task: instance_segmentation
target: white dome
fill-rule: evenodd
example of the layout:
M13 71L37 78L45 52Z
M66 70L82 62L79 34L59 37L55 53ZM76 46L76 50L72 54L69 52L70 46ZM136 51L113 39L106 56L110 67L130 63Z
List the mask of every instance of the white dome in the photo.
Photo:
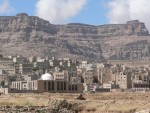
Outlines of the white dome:
M53 76L51 74L47 73L46 73L41 76L41 80L53 80Z

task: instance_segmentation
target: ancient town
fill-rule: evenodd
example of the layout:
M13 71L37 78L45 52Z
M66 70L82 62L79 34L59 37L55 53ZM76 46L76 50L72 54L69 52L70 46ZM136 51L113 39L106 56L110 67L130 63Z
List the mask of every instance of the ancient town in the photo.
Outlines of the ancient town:
M108 63L107 61L99 63L84 61L80 61L75 59L63 58L57 58L52 57L52 58L47 57L43 58L39 57L34 57L26 58L22 56L10 56L4 57L1 54L0 63L0 77L1 93L5 94L10 93L39 93L48 92L73 93L94 92L92 93L99 92L112 92L116 91L116 92L120 91L127 92L145 92L149 91L150 87L150 69L149 65L145 65L140 67L138 66L128 66L130 65Z

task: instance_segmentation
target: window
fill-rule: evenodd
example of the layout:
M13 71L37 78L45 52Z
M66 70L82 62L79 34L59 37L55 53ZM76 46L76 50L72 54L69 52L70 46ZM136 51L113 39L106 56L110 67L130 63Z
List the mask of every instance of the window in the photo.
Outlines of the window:
M72 90L74 90L74 85L72 85Z
M54 81L52 81L52 90L54 90Z
M44 81L44 88L46 91L46 81Z
M33 90L34 88L34 81L32 82L33 84Z
M20 90L20 83L18 83L18 87Z
M57 81L57 90L59 90L59 81Z
M66 90L66 82L64 82L64 90Z
M77 85L75 85L75 89L77 92Z
M51 90L51 82L48 82L48 90Z
M71 86L69 84L69 90L71 90Z
M61 90L63 90L63 82L61 82Z
M29 89L32 89L32 83L31 82L27 83L29 84Z

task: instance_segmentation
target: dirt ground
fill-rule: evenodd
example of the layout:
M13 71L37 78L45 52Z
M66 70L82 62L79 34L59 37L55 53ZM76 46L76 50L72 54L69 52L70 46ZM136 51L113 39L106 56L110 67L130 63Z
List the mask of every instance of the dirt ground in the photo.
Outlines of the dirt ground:
M121 112L127 113L131 113L137 111L143 110L150 109L150 92L144 93L145 92L139 93L129 93L117 92L114 92L110 93L101 93L89 94L87 93L82 95L87 99L85 100L76 100L75 98L80 95L78 94L73 94L65 93L67 94L57 93L52 93L34 94L15 94L1 95L0 98L0 106L7 105L12 105L33 106L52 106L50 105L49 105L49 101L58 100L66 100L69 102L74 104L73 109L77 109L78 111L87 112L92 112L90 113L97 112L95 113L107 112L105 111L112 113L123 113Z

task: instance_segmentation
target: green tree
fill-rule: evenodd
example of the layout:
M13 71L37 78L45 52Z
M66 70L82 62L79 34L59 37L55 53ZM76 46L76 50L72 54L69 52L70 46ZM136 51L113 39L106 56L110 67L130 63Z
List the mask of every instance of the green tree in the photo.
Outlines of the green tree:
M5 85L5 81L1 81L0 85L3 86Z
M93 77L93 83L98 83L98 79L95 77Z
M8 81L11 82L16 81L17 77L18 76L9 76L9 77Z
M35 71L39 70L39 67L35 67L31 70Z

